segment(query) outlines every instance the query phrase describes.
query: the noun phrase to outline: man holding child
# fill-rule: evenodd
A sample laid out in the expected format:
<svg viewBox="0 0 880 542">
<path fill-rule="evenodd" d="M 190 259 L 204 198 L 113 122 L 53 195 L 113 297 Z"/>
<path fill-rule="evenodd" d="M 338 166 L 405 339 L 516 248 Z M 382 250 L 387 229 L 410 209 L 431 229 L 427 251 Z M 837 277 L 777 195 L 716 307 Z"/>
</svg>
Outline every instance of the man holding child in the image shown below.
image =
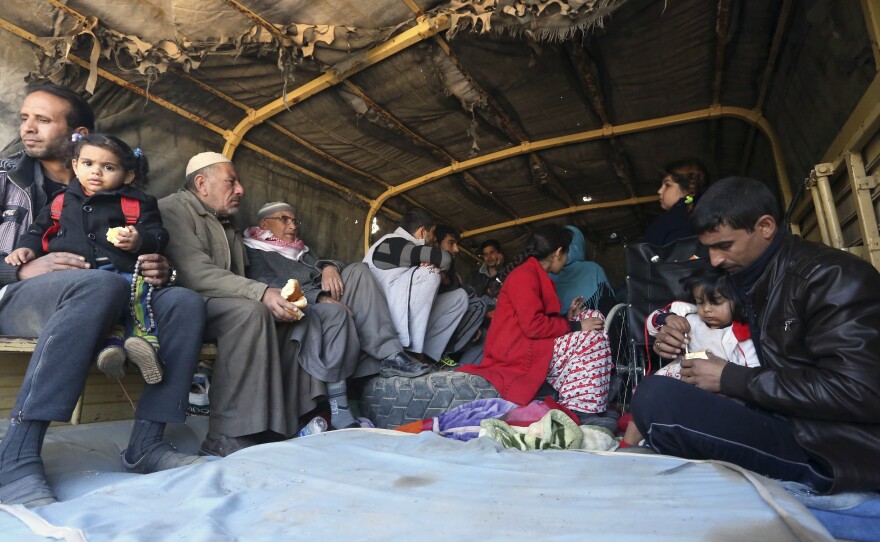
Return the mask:
<svg viewBox="0 0 880 542">
<path fill-rule="evenodd" d="M 130 284 L 125 278 L 111 272 L 91 268 L 81 255 L 56 251 L 16 267 L 0 260 L 0 335 L 39 337 L 11 416 L 10 426 L 0 445 L 0 503 L 39 506 L 57 501 L 46 480 L 41 455 L 42 442 L 50 422 L 69 420 L 99 347 L 103 344 L 110 328 L 128 308 Z M 34 216 L 74 179 L 67 156 L 72 133 L 87 134 L 94 129 L 94 114 L 88 104 L 72 90 L 47 83 L 30 87 L 20 111 L 20 134 L 25 151 L 0 162 L 0 186 L 3 199 L 3 222 L 0 228 L 0 253 L 11 253 L 19 236 L 26 231 Z M 177 452 L 163 438 L 166 423 L 184 422 L 186 397 L 201 346 L 204 304 L 197 294 L 182 288 L 159 288 L 153 296 L 165 375 L 161 382 L 145 386 L 138 405 L 132 435 L 122 461 L 130 471 L 148 473 L 200 462 L 198 457 Z M 167 261 L 159 254 L 140 255 L 140 267 L 148 283 L 156 287 L 168 286 L 173 282 Z"/>
<path fill-rule="evenodd" d="M 717 182 L 706 191 L 690 218 L 702 244 L 708 247 L 711 264 L 728 272 L 744 306 L 752 338 L 761 357 L 761 367 L 747 367 L 726 362 L 710 352 L 707 359 L 683 359 L 680 380 L 652 376 L 641 382 L 632 402 L 634 422 L 650 447 L 659 452 L 688 458 L 725 460 L 773 478 L 800 482 L 820 492 L 880 489 L 880 337 L 880 275 L 869 263 L 845 252 L 802 240 L 782 230 L 777 202 L 768 188 L 756 180 L 732 177 Z M 672 360 L 684 351 L 685 336 L 667 325 L 659 330 L 654 348 L 661 357 Z"/>
</svg>

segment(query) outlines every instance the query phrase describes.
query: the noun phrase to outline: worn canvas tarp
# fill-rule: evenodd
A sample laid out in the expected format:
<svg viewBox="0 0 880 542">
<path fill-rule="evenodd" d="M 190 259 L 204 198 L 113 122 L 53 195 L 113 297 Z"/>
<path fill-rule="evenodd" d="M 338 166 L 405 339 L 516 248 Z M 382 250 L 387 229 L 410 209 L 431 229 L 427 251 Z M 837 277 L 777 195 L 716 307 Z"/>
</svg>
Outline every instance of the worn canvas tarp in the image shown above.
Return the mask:
<svg viewBox="0 0 880 542">
<path fill-rule="evenodd" d="M 429 434 L 411 435 L 379 430 L 344 430 L 251 448 L 211 463 L 148 475 L 119 473 L 118 449 L 124 447 L 130 422 L 112 422 L 51 432 L 44 450 L 50 479 L 64 501 L 35 511 L 50 524 L 93 541 L 122 539 L 150 541 L 167 540 L 509 540 L 513 539 L 592 540 L 830 540 L 829 535 L 806 509 L 772 482 L 717 464 L 691 462 L 664 456 L 564 451 L 523 452 L 503 448 L 484 437 L 465 444 Z M 24 520 L 29 516 L 19 508 L 20 517 L 0 509 L 0 532 L 5 540 L 40 540 Z M 189 428 L 177 426 L 168 433 L 181 448 L 195 448 L 199 440 Z"/>
</svg>

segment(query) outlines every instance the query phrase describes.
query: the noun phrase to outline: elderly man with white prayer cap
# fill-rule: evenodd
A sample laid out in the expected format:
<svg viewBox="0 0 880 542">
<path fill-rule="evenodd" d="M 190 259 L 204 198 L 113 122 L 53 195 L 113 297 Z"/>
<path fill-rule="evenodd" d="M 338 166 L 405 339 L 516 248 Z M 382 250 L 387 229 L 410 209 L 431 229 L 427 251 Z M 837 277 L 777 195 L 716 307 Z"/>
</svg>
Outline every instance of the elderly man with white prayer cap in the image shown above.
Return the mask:
<svg viewBox="0 0 880 542">
<path fill-rule="evenodd" d="M 338 428 L 349 426 L 355 421 L 348 408 L 346 378 L 364 376 L 380 370 L 383 376 L 417 376 L 429 372 L 429 367 L 409 356 L 400 343 L 384 294 L 367 266 L 359 262 L 346 265 L 339 261 L 320 258 L 301 238 L 301 222 L 294 207 L 285 202 L 270 202 L 261 207 L 257 214 L 258 225 L 244 230 L 244 242 L 249 262 L 247 276 L 273 287 L 281 287 L 291 278 L 297 279 L 309 303 L 305 321 L 309 328 L 299 359 L 300 364 L 313 376 L 327 384 L 332 426 Z M 378 366 L 368 359 L 381 361 Z"/>
<path fill-rule="evenodd" d="M 200 450 L 203 454 L 224 456 L 277 435 L 289 437 L 297 433 L 298 416 L 310 410 L 310 389 L 314 384 L 295 361 L 296 345 L 287 339 L 301 327 L 293 324 L 302 316 L 301 310 L 281 296 L 280 290 L 245 277 L 246 257 L 240 234 L 235 228 L 232 219 L 238 211 L 244 191 L 235 167 L 227 157 L 215 152 L 203 152 L 192 157 L 186 168 L 185 188 L 160 200 L 159 204 L 166 227 L 174 237 L 166 253 L 178 268 L 178 282 L 196 291 L 206 298 L 207 318 L 204 338 L 217 341 L 218 353 L 214 366 L 210 398 L 212 407 L 208 434 Z"/>
<path fill-rule="evenodd" d="M 281 288 L 244 276 L 248 262 L 241 235 L 232 223 L 245 191 L 232 162 L 220 153 L 204 152 L 193 156 L 186 168 L 186 182 L 183 189 L 158 201 L 164 222 L 172 238 L 166 253 L 178 268 L 179 283 L 198 292 L 206 298 L 207 316 L 205 338 L 217 341 L 218 350 L 210 392 L 211 414 L 207 436 L 201 447 L 202 454 L 225 456 L 243 448 L 269 440 L 291 437 L 297 433 L 299 417 L 317 406 L 317 400 L 327 394 L 325 383 L 305 371 L 297 360 L 301 347 L 306 346 L 307 322 L 298 323 L 304 313 L 281 294 Z M 336 306 L 337 311 L 345 312 L 344 307 Z"/>
</svg>

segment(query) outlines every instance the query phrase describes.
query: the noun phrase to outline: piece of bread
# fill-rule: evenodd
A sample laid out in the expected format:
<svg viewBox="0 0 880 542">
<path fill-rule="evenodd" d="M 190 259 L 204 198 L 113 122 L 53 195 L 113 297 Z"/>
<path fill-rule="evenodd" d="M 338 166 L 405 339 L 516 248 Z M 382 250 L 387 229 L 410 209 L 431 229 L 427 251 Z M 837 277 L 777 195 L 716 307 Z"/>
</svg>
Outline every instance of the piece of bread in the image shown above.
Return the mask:
<svg viewBox="0 0 880 542">
<path fill-rule="evenodd" d="M 708 359 L 708 357 L 705 351 L 698 351 L 696 352 L 690 352 L 685 354 L 685 359 Z"/>
<path fill-rule="evenodd" d="M 116 227 L 108 229 L 106 236 L 107 241 L 115 245 L 119 242 L 118 235 L 121 231 L 127 231 L 127 227 Z"/>
<path fill-rule="evenodd" d="M 285 299 L 293 304 L 300 309 L 304 309 L 308 304 L 307 298 L 304 295 L 296 279 L 290 279 L 281 290 L 281 294 Z"/>
</svg>

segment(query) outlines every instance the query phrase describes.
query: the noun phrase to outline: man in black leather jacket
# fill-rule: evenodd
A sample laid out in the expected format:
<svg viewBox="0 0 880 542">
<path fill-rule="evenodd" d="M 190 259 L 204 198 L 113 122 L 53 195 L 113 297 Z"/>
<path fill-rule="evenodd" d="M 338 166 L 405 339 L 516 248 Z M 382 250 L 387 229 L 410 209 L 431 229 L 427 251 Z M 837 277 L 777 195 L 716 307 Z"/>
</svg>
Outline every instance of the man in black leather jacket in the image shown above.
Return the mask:
<svg viewBox="0 0 880 542">
<path fill-rule="evenodd" d="M 682 360 L 682 380 L 652 376 L 641 383 L 633 401 L 633 419 L 650 447 L 662 453 L 690 458 L 726 460 L 776 479 L 799 481 L 821 492 L 880 489 L 880 274 L 865 261 L 847 253 L 797 238 L 780 229 L 777 202 L 768 189 L 756 180 L 732 177 L 718 182 L 707 191 L 691 216 L 692 224 L 709 251 L 712 265 L 726 270 L 734 280 L 749 318 L 750 331 L 761 358 L 761 367 L 751 368 L 735 365 L 710 354 L 707 359 Z M 675 330 L 662 328 L 653 347 L 662 358 L 673 359 L 684 351 L 685 337 Z"/>
</svg>

